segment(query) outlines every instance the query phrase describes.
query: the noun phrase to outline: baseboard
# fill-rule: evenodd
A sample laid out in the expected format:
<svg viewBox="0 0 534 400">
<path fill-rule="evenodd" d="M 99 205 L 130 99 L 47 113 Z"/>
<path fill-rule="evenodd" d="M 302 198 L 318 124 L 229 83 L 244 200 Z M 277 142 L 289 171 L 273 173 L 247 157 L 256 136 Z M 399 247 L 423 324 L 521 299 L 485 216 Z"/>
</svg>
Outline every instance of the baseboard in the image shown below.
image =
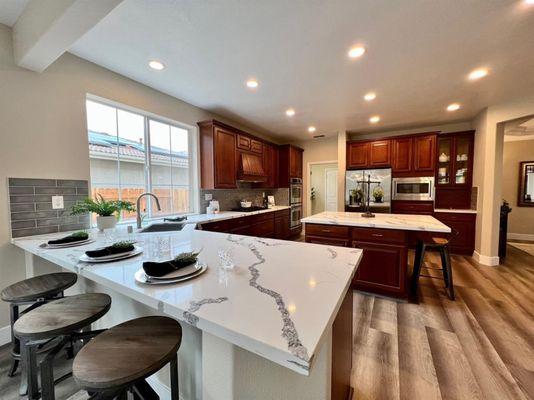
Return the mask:
<svg viewBox="0 0 534 400">
<path fill-rule="evenodd" d="M 152 375 L 146 379 L 147 381 L 150 385 L 156 392 L 159 396 L 161 400 L 171 400 L 171 392 L 169 387 L 161 382 L 157 377 L 156 375 Z M 183 400 L 182 396 L 180 394 L 180 400 Z"/>
<path fill-rule="evenodd" d="M 11 336 L 10 327 L 9 325 L 1 328 L 0 329 L 0 346 L 2 346 L 10 342 L 11 340 Z"/>
<path fill-rule="evenodd" d="M 478 263 L 489 266 L 498 266 L 500 261 L 498 256 L 488 256 L 482 255 L 476 251 L 474 251 L 473 256 L 473 257 Z"/>
<path fill-rule="evenodd" d="M 534 234 L 530 234 L 514 233 L 510 233 L 510 231 L 507 235 L 507 239 L 510 240 L 519 240 L 534 241 Z"/>
</svg>

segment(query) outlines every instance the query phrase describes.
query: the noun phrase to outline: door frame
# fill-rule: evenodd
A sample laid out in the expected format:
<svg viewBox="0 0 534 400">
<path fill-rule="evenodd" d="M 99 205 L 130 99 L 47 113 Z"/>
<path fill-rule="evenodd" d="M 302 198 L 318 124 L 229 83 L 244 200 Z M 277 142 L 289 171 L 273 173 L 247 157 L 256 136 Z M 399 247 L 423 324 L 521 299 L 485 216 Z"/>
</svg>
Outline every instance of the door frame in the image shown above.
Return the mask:
<svg viewBox="0 0 534 400">
<path fill-rule="evenodd" d="M 332 164 L 336 164 L 338 168 L 338 175 L 339 173 L 339 162 L 336 158 L 336 160 L 318 161 L 308 162 L 306 165 L 306 178 L 304 182 L 306 186 L 304 191 L 306 195 L 306 199 L 305 204 L 306 204 L 305 217 L 310 216 L 311 214 L 311 198 L 310 200 L 311 192 L 311 168 L 313 165 Z"/>
</svg>

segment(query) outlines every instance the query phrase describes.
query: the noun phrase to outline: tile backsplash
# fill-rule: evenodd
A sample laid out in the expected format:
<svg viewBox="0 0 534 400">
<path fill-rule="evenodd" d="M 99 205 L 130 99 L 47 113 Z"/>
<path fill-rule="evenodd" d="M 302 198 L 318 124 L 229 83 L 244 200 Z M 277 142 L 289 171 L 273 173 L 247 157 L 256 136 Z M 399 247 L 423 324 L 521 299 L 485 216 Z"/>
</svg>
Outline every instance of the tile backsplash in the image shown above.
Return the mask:
<svg viewBox="0 0 534 400">
<path fill-rule="evenodd" d="M 200 213 L 205 213 L 210 201 L 205 201 L 205 194 L 212 194 L 214 200 L 219 200 L 220 211 L 226 211 L 239 206 L 239 202 L 244 199 L 252 201 L 254 205 L 262 205 L 262 193 L 266 193 L 268 195 L 274 195 L 276 205 L 289 205 L 289 189 L 286 188 L 274 189 L 238 188 L 239 189 L 226 189 L 204 190 L 200 190 Z"/>
<path fill-rule="evenodd" d="M 16 178 L 9 178 L 8 183 L 12 238 L 82 229 L 86 229 L 90 227 L 89 215 L 70 216 L 70 209 L 72 205 L 88 196 L 88 180 L 80 180 L 38 179 Z M 64 209 L 52 209 L 52 196 L 63 196 L 64 204 Z"/>
</svg>

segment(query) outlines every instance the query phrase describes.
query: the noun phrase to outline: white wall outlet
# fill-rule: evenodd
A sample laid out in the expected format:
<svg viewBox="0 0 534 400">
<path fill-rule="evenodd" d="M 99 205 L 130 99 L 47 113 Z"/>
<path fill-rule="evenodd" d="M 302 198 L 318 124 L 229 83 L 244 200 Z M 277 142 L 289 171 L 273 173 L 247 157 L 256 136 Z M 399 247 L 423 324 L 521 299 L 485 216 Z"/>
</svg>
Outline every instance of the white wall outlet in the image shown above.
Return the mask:
<svg viewBox="0 0 534 400">
<path fill-rule="evenodd" d="M 52 209 L 64 209 L 64 200 L 63 196 L 52 196 Z"/>
<path fill-rule="evenodd" d="M 205 196 L 205 201 L 209 201 L 213 199 L 213 197 L 211 193 L 206 193 Z"/>
</svg>

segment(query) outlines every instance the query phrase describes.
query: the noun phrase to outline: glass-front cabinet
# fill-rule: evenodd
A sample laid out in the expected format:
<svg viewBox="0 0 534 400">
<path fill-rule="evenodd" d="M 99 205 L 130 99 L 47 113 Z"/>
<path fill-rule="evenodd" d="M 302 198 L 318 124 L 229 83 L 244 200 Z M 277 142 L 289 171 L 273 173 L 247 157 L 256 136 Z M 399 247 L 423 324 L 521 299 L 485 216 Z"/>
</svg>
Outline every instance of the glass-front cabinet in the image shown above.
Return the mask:
<svg viewBox="0 0 534 400">
<path fill-rule="evenodd" d="M 455 133 L 440 135 L 438 137 L 438 167 L 436 173 L 436 186 L 471 186 L 472 179 L 473 151 L 473 143 L 474 139 L 473 132 L 463 132 L 461 133 Z"/>
</svg>

